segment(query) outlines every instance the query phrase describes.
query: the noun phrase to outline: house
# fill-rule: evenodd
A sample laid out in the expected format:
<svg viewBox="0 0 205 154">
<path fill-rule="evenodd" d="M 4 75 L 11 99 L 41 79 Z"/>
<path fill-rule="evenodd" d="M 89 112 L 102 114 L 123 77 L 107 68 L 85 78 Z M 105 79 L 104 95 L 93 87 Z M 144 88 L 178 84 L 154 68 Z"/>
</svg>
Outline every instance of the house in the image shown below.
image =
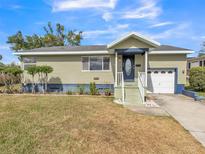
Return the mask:
<svg viewBox="0 0 205 154">
<path fill-rule="evenodd" d="M 95 82 L 98 89 L 101 90 L 108 88 L 112 89 L 115 95 L 115 98 L 124 102 L 138 102 L 143 103 L 146 93 L 181 93 L 186 83 L 186 65 L 187 54 L 194 53 L 191 50 L 173 46 L 166 45 L 162 45 L 158 42 L 137 33 L 133 32 L 122 37 L 107 45 L 78 46 L 74 47 L 47 47 L 29 50 L 13 53 L 21 58 L 22 66 L 23 70 L 32 65 L 48 65 L 54 67 L 54 72 L 49 75 L 48 91 L 59 91 L 63 92 L 75 90 L 77 86 L 82 84 L 85 85 L 88 91 L 90 82 Z M 31 77 L 25 73 L 24 78 L 24 84 L 27 90 L 31 89 Z"/>
<path fill-rule="evenodd" d="M 187 73 L 189 76 L 189 72 L 191 68 L 196 67 L 205 67 L 205 56 L 202 56 L 198 57 L 193 57 L 187 58 Z"/>
</svg>

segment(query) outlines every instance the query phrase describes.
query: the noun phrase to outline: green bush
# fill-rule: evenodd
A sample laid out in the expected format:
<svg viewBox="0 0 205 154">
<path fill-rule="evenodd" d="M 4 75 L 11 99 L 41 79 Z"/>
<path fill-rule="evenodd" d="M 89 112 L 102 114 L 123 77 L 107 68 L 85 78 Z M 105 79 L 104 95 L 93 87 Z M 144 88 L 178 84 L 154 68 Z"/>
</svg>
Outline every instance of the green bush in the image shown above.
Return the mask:
<svg viewBox="0 0 205 154">
<path fill-rule="evenodd" d="M 205 91 L 205 67 L 195 67 L 191 69 L 190 72 L 190 80 L 189 78 L 190 86 L 191 88 L 196 91 Z"/>
<path fill-rule="evenodd" d="M 91 82 L 90 85 L 90 94 L 93 95 L 97 95 L 98 93 L 98 88 L 97 90 L 95 82 Z"/>
<path fill-rule="evenodd" d="M 83 85 L 79 85 L 78 87 L 78 91 L 80 95 L 86 94 L 85 93 L 85 86 Z"/>
<path fill-rule="evenodd" d="M 110 96 L 111 94 L 111 89 L 107 88 L 105 90 L 104 88 L 104 93 L 106 96 Z"/>
<path fill-rule="evenodd" d="M 69 90 L 65 93 L 68 95 L 72 95 L 73 93 L 73 92 Z"/>
</svg>

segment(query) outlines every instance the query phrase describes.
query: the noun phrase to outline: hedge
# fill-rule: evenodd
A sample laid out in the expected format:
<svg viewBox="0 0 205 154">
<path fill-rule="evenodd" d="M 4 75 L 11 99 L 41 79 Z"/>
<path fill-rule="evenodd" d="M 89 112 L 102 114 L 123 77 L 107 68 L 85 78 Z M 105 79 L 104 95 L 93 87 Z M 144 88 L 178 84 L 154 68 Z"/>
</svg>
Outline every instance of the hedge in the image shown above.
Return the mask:
<svg viewBox="0 0 205 154">
<path fill-rule="evenodd" d="M 195 67 L 190 70 L 190 75 L 189 82 L 192 89 L 196 91 L 205 91 L 205 67 Z"/>
</svg>

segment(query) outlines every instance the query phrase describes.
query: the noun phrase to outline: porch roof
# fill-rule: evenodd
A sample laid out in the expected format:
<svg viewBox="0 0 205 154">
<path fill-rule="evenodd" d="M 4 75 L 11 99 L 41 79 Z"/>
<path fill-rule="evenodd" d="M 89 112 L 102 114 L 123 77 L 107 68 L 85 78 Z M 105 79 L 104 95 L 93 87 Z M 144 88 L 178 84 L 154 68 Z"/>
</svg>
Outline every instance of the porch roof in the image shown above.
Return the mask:
<svg viewBox="0 0 205 154">
<path fill-rule="evenodd" d="M 148 49 L 150 48 L 127 48 L 125 49 L 115 49 L 115 53 L 116 52 L 119 54 L 142 54 L 150 50 Z"/>
</svg>

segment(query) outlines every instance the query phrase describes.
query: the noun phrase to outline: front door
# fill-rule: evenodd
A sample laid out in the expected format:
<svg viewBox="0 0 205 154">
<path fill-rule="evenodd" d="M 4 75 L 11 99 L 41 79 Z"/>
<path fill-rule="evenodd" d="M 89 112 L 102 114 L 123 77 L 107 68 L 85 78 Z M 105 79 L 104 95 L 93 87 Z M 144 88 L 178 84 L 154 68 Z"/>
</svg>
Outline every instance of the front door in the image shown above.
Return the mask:
<svg viewBox="0 0 205 154">
<path fill-rule="evenodd" d="M 135 70 L 134 59 L 134 55 L 123 55 L 123 68 L 124 80 L 127 81 L 134 81 L 134 74 Z"/>
</svg>

